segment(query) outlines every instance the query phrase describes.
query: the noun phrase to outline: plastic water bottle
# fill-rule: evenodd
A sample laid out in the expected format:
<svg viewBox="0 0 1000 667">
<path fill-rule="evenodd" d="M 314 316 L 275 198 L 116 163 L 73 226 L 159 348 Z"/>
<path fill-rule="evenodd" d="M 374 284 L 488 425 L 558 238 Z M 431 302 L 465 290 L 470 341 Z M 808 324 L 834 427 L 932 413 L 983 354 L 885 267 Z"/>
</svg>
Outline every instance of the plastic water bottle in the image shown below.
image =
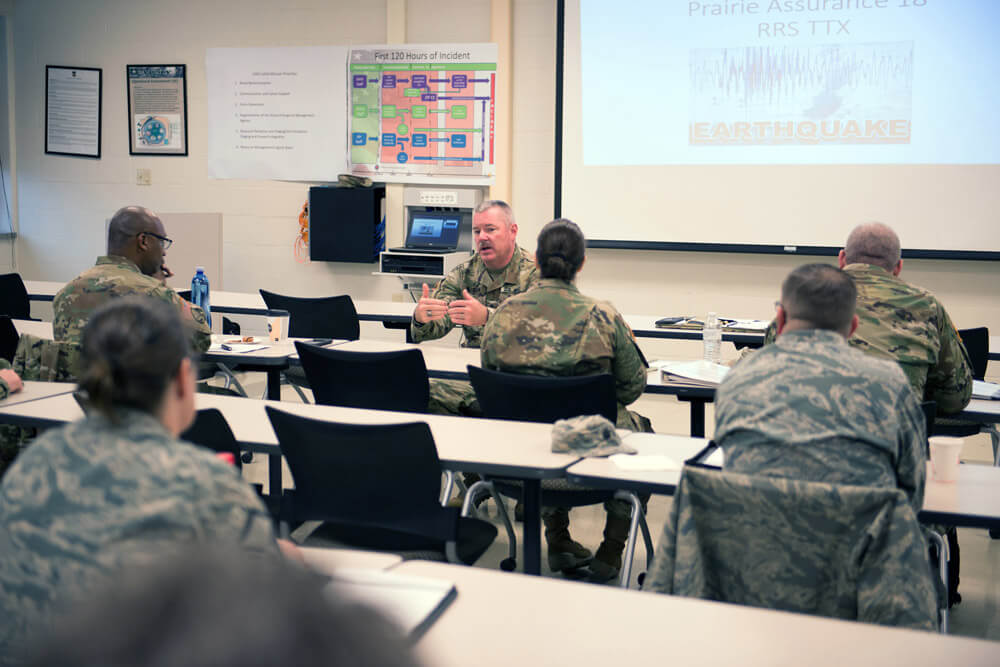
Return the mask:
<svg viewBox="0 0 1000 667">
<path fill-rule="evenodd" d="M 210 292 L 209 281 L 204 273 L 204 268 L 200 266 L 196 268 L 196 273 L 191 282 L 191 302 L 196 305 L 202 308 L 205 313 L 208 326 L 211 328 Z"/>
<path fill-rule="evenodd" d="M 703 350 L 704 360 L 713 363 L 717 364 L 721 363 L 721 353 L 722 331 L 718 318 L 715 312 L 709 312 L 703 327 Z"/>
</svg>

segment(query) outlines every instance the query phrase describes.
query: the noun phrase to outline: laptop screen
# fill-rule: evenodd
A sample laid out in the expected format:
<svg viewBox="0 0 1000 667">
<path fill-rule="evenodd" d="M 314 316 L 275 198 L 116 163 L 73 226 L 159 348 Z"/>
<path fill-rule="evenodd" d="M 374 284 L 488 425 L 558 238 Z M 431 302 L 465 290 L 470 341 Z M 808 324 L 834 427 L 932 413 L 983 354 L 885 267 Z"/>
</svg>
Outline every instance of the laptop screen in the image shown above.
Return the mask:
<svg viewBox="0 0 1000 667">
<path fill-rule="evenodd" d="M 459 236 L 460 216 L 456 213 L 414 213 L 409 228 L 406 241 L 406 248 L 438 249 L 449 250 L 457 247 Z"/>
</svg>

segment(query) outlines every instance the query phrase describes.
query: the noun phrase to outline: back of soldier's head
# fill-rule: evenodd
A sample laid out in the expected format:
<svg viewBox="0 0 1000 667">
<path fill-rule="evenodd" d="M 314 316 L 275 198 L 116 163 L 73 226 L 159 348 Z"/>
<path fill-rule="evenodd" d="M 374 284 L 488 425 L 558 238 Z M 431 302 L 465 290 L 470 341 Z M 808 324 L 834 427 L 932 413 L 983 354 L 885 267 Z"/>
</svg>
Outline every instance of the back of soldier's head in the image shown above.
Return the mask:
<svg viewBox="0 0 1000 667">
<path fill-rule="evenodd" d="M 126 407 L 154 414 L 160 405 L 170 380 L 176 375 L 182 360 L 189 355 L 188 339 L 176 308 L 150 297 L 136 295 L 115 299 L 98 309 L 89 319 L 82 336 L 79 386 L 88 393 L 89 403 L 106 415 L 113 417 L 117 408 Z"/>
<path fill-rule="evenodd" d="M 537 239 L 536 262 L 543 278 L 554 278 L 572 282 L 583 263 L 585 258 L 585 239 L 581 229 L 569 219 L 561 218 L 550 221 L 542 228 Z"/>
<path fill-rule="evenodd" d="M 127 206 L 116 211 L 109 222 L 107 250 L 109 255 L 130 256 L 129 248 L 133 245 L 137 235 L 144 232 L 157 232 L 156 223 L 158 219 L 152 212 L 145 208 L 137 206 Z"/>
<path fill-rule="evenodd" d="M 853 279 L 845 272 L 835 267 L 825 264 L 808 264 L 796 268 L 787 276 L 782 285 L 781 303 L 787 318 L 797 320 L 808 324 L 810 328 L 836 331 L 846 334 L 850 329 L 855 312 L 857 292 Z"/>
<path fill-rule="evenodd" d="M 401 633 L 374 610 L 349 601 L 328 597 L 324 592 L 325 578 L 271 557 L 230 548 L 199 548 L 174 556 L 155 566 L 127 570 L 106 588 L 90 593 L 87 600 L 67 609 L 55 622 L 53 632 L 42 638 L 29 665 L 44 667 L 59 665 L 137 667 L 259 667 L 284 664 L 305 667 L 329 665 L 417 667 Z"/>
<path fill-rule="evenodd" d="M 878 266 L 890 272 L 894 270 L 901 257 L 901 247 L 899 239 L 895 232 L 885 224 L 875 222 L 860 224 L 852 230 L 845 245 L 844 254 L 847 264 L 863 263 Z"/>
</svg>

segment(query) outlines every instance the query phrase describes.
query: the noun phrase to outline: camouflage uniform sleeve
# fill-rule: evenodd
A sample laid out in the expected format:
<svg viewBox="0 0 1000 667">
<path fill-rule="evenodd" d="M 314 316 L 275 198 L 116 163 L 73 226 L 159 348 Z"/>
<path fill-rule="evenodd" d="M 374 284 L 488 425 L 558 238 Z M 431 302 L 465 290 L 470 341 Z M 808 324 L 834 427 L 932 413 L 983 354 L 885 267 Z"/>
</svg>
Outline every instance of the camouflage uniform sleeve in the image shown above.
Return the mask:
<svg viewBox="0 0 1000 667">
<path fill-rule="evenodd" d="M 646 366 L 643 361 L 632 333 L 620 314 L 616 313 L 614 320 L 615 331 L 614 356 L 612 367 L 616 385 L 616 395 L 619 402 L 623 405 L 629 405 L 641 396 L 646 386 Z"/>
<path fill-rule="evenodd" d="M 937 363 L 929 369 L 925 389 L 925 399 L 936 401 L 938 412 L 942 414 L 952 414 L 960 412 L 970 401 L 972 389 L 972 379 L 971 364 L 966 350 L 960 339 L 953 323 L 941 303 L 936 303 L 940 314 L 938 328 L 940 347 Z"/>
<path fill-rule="evenodd" d="M 415 343 L 442 338 L 450 332 L 455 326 L 447 315 L 444 319 L 426 323 L 420 323 L 415 319 L 411 318 L 411 324 L 410 329 L 412 338 Z M 433 298 L 450 302 L 461 297 L 465 281 L 465 265 L 454 268 L 443 280 L 441 280 L 432 294 Z"/>
<path fill-rule="evenodd" d="M 204 312 L 200 307 L 194 305 L 183 299 L 171 288 L 164 286 L 157 296 L 177 307 L 181 314 L 182 320 L 191 333 L 191 346 L 193 351 L 200 353 L 205 351 L 211 346 L 211 331 Z"/>
<path fill-rule="evenodd" d="M 220 461 L 209 455 L 210 460 L 206 462 L 205 471 L 213 477 L 214 492 L 203 496 L 205 504 L 202 510 L 202 519 L 205 530 L 215 540 L 241 544 L 244 548 L 267 553 L 276 553 L 278 549 L 273 531 L 271 518 L 262 502 L 254 493 L 249 485 L 240 477 L 233 467 Z"/>
<path fill-rule="evenodd" d="M 9 388 L 5 381 L 0 377 L 0 400 L 6 398 L 9 394 Z M 5 359 L 0 358 L 0 370 L 9 369 L 10 367 L 9 362 Z"/>
<path fill-rule="evenodd" d="M 915 513 L 919 513 L 923 506 L 926 471 L 926 450 L 927 444 L 926 421 L 918 399 L 907 382 L 901 394 L 900 403 L 895 412 L 899 416 L 900 424 L 898 439 L 898 452 L 896 464 L 897 484 L 906 495 Z"/>
</svg>

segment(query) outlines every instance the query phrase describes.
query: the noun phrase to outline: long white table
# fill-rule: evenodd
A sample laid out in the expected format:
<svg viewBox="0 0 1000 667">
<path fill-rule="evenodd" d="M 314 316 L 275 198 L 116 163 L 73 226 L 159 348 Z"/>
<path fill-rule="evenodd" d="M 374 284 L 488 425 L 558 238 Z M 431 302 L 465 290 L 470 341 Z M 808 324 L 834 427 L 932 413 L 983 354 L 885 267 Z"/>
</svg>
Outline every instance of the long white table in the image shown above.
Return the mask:
<svg viewBox="0 0 1000 667">
<path fill-rule="evenodd" d="M 740 665 L 839 667 L 844 665 L 882 667 L 889 665 L 996 665 L 1000 643 L 742 606 L 547 578 L 532 578 L 484 569 L 410 560 L 390 571 L 453 582 L 459 594 L 414 647 L 427 665 L 463 667 L 472 663 L 486 667 L 518 665 L 717 665 L 721 667 Z"/>
<path fill-rule="evenodd" d="M 319 420 L 358 424 L 378 424 L 423 421 L 430 427 L 443 468 L 523 480 L 525 516 L 524 531 L 524 571 L 531 574 L 540 573 L 540 517 L 541 480 L 563 478 L 567 467 L 579 459 L 575 455 L 551 453 L 551 425 L 534 423 L 394 412 L 248 399 L 210 394 L 196 394 L 197 409 L 216 408 L 223 413 L 242 448 L 269 454 L 269 491 L 276 497 L 281 491 L 280 447 L 265 411 L 266 406 Z M 0 404 L 0 422 L 26 426 L 50 427 L 77 420 L 83 416 L 83 412 L 70 393 L 8 406 Z"/>
<path fill-rule="evenodd" d="M 962 464 L 959 469 L 959 479 L 952 483 L 942 483 L 934 479 L 928 464 L 924 501 L 919 517 L 923 523 L 940 523 L 958 526 L 995 529 L 1000 528 L 1000 468 L 973 464 Z M 607 458 L 583 458 L 566 469 L 566 477 L 570 482 L 597 488 L 627 489 L 638 493 L 673 494 L 680 479 L 680 470 L 648 471 L 624 471 Z M 626 440 L 642 454 L 665 454 L 680 464 L 696 455 L 707 441 L 675 436 L 655 436 L 647 439 L 644 434 L 634 434 Z"/>
<path fill-rule="evenodd" d="M 63 394 L 71 394 L 77 387 L 76 383 L 29 381 L 23 381 L 23 388 L 0 401 L 0 412 L 13 406 L 35 401 Z"/>
</svg>

